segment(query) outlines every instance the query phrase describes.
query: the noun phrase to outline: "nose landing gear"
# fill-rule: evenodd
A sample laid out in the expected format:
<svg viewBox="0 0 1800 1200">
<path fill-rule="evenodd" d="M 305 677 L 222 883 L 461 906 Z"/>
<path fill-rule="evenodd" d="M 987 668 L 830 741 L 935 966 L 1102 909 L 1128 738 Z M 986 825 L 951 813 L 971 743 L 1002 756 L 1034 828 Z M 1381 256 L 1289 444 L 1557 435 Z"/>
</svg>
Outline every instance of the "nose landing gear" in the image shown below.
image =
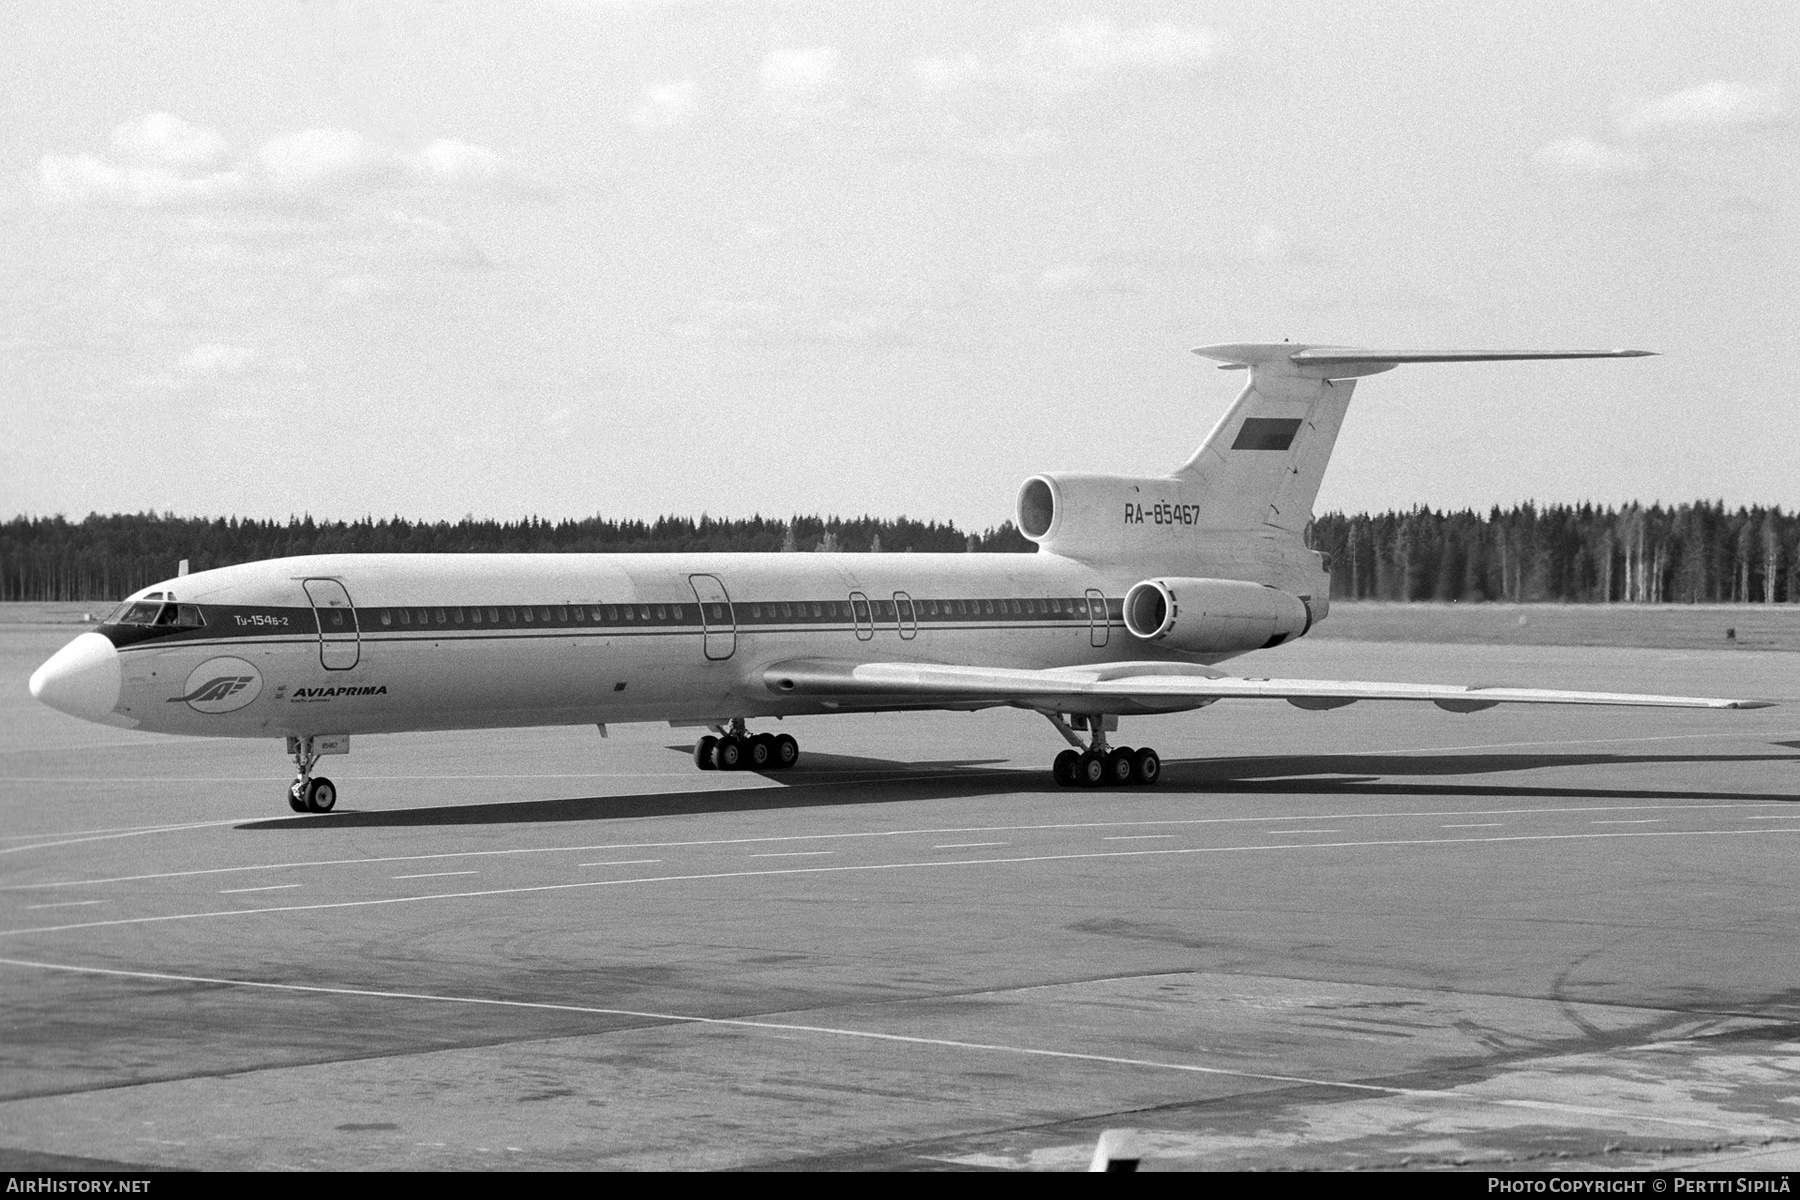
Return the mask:
<svg viewBox="0 0 1800 1200">
<path fill-rule="evenodd" d="M 1062 751 L 1053 761 L 1052 774 L 1057 784 L 1064 787 L 1147 786 L 1155 784 L 1161 776 L 1161 760 L 1155 749 L 1109 748 L 1106 740 L 1105 719 L 1099 716 L 1085 718 L 1092 739 L 1085 748 L 1077 733 L 1060 714 L 1047 714 L 1046 715 L 1073 748 Z"/>
<path fill-rule="evenodd" d="M 326 777 L 311 775 L 319 755 L 315 750 L 312 738 L 289 737 L 287 744 L 296 766 L 296 777 L 288 790 L 288 801 L 291 809 L 298 813 L 328 813 L 336 804 L 336 786 Z"/>
<path fill-rule="evenodd" d="M 799 760 L 798 742 L 791 735 L 749 734 L 742 718 L 734 718 L 727 727 L 720 728 L 720 736 L 707 735 L 697 740 L 693 753 L 696 767 L 702 770 L 784 770 L 793 766 Z"/>
</svg>

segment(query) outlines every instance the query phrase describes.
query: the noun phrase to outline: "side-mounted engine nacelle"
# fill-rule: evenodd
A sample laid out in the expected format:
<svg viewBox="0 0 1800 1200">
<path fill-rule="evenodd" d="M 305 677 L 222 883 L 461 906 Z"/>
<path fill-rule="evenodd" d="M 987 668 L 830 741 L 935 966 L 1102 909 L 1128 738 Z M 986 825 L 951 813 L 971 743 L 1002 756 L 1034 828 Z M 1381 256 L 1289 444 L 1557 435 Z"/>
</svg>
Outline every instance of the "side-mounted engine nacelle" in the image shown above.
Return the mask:
<svg viewBox="0 0 1800 1200">
<path fill-rule="evenodd" d="M 1122 611 L 1127 630 L 1138 638 L 1179 651 L 1194 653 L 1229 653 L 1271 647 L 1305 634 L 1315 618 L 1308 602 L 1282 590 L 1254 583 L 1206 578 L 1158 578 L 1136 583 L 1126 594 Z"/>
</svg>

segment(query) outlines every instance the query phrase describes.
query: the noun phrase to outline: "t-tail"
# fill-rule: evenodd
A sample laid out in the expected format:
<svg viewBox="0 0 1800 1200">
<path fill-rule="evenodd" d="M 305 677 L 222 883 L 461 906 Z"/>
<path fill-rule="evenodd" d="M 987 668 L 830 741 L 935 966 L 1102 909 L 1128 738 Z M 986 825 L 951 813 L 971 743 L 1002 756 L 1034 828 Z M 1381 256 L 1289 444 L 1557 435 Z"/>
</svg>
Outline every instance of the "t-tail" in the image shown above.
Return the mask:
<svg viewBox="0 0 1800 1200">
<path fill-rule="evenodd" d="M 1641 350 L 1466 350 L 1402 352 L 1283 342 L 1212 345 L 1196 348 L 1193 353 L 1222 363 L 1221 370 L 1248 370 L 1248 384 L 1189 460 L 1170 475 L 1147 477 L 1060 473 L 1035 476 L 1020 491 L 1017 516 L 1020 529 L 1047 551 L 1098 563 L 1140 564 L 1156 570 L 1207 565 L 1235 578 L 1274 584 L 1267 568 L 1298 544 L 1313 516 L 1312 508 L 1357 380 L 1404 364 L 1641 357 L 1653 352 Z"/>
</svg>

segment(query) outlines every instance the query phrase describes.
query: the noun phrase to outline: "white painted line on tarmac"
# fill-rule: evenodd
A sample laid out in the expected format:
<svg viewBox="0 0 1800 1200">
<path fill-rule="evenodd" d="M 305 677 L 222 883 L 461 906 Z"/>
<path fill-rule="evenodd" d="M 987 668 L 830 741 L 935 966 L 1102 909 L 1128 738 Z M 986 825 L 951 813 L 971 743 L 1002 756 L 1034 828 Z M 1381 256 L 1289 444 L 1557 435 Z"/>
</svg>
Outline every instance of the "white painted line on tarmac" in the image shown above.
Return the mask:
<svg viewBox="0 0 1800 1200">
<path fill-rule="evenodd" d="M 1502 822 L 1496 822 L 1494 823 L 1469 823 L 1447 824 L 1441 825 L 1440 828 L 1448 829 L 1471 828 L 1502 828 L 1506 824 Z"/>
<path fill-rule="evenodd" d="M 172 826 L 166 822 L 153 824 L 124 827 L 114 827 L 75 831 L 47 831 L 25 834 L 0 835 L 0 842 L 24 841 L 40 838 L 77 838 L 97 835 L 159 831 L 174 828 L 186 828 L 186 825 Z M 237 820 L 246 820 L 254 818 L 237 818 Z"/>
<path fill-rule="evenodd" d="M 1278 851 L 1527 843 L 1640 838 L 1730 837 L 1793 833 L 1800 834 L 1800 828 L 1765 827 L 1747 829 L 1570 833 L 1448 838 L 1390 839 L 1348 842 L 1321 842 L 1105 851 L 966 860 L 933 860 L 833 866 L 802 866 L 531 885 L 456 893 L 440 893 L 262 908 L 179 913 L 0 931 L 0 937 L 222 917 L 334 910 L 444 900 L 462 900 L 593 888 L 664 883 L 684 883 L 758 877 L 1024 864 L 1122 858 Z"/>
<path fill-rule="evenodd" d="M 1078 831 L 1112 828 L 1181 827 L 1250 824 L 1283 824 L 1308 821 L 1430 818 L 1480 816 L 1524 816 L 1647 811 L 1726 810 L 1749 808 L 1792 807 L 1793 801 L 1773 799 L 1749 802 L 1597 805 L 1481 810 L 1434 810 L 1321 813 L 1279 816 L 1265 815 L 1230 817 L 1150 819 L 1022 825 L 941 827 L 737 838 L 563 845 L 270 863 L 19 884 L 0 885 L 0 892 L 87 886 L 254 871 L 432 861 L 533 854 L 681 848 L 965 834 Z M 307 816 L 255 818 L 259 820 L 316 820 Z"/>
<path fill-rule="evenodd" d="M 475 870 L 464 870 L 398 875 L 390 877 L 395 880 L 402 880 L 454 876 L 473 875 L 481 873 Z"/>
<path fill-rule="evenodd" d="M 1138 834 L 1136 835 L 1107 835 L 1102 837 L 1102 841 L 1130 840 L 1148 840 L 1171 839 L 1180 836 L 1175 834 Z"/>
<path fill-rule="evenodd" d="M 750 857 L 755 858 L 811 857 L 816 856 L 827 856 L 835 854 L 835 851 L 808 851 L 804 852 L 772 852 L 751 854 Z"/>
<path fill-rule="evenodd" d="M 1442 1089 L 1419 1089 L 1207 1066 L 1199 1064 L 1106 1055 L 1000 1043 L 987 1043 L 750 1018 L 723 1018 L 641 1010 L 616 1009 L 558 1003 L 272 982 L 96 967 L 1 958 L 0 965 L 38 970 L 308 994 L 558 1012 L 765 1031 L 782 1035 L 807 1034 L 967 1052 L 971 1051 L 1149 1069 L 1299 1086 L 1336 1088 L 1350 1091 L 1502 1107 L 1629 1119 L 1676 1126 L 1726 1130 L 1728 1126 L 1715 1122 L 1546 1101 L 1487 1097 Z"/>
<path fill-rule="evenodd" d="M 1293 829 L 1282 831 L 1288 834 L 1337 834 L 1343 832 L 1339 829 Z"/>
<path fill-rule="evenodd" d="M 67 837 L 25 845 L 0 848 L 0 855 L 88 842 L 140 836 L 157 833 L 176 832 L 216 827 L 239 823 L 240 819 L 222 820 L 147 827 L 133 830 Z"/>
<path fill-rule="evenodd" d="M 580 867 L 596 867 L 620 865 L 644 865 L 661 863 L 662 859 L 640 859 L 636 860 L 616 860 L 576 864 Z"/>
<path fill-rule="evenodd" d="M 1005 846 L 1011 844 L 1007 842 L 969 842 L 965 843 L 955 843 L 936 845 L 932 848 L 938 850 L 956 848 L 988 848 Z"/>
<path fill-rule="evenodd" d="M 49 909 L 65 907 L 86 906 L 107 903 L 108 901 L 100 899 L 91 899 L 87 900 L 72 901 L 30 905 L 26 906 L 28 911 L 32 910 Z"/>
<path fill-rule="evenodd" d="M 1589 823 L 1596 825 L 1625 825 L 1659 823 L 1665 823 L 1663 818 L 1643 818 L 1641 819 L 1624 819 L 1594 820 Z"/>
<path fill-rule="evenodd" d="M 1776 816 L 1753 815 L 1744 818 L 1750 820 L 1800 820 L 1800 813 L 1793 813 L 1784 815 Z"/>
<path fill-rule="evenodd" d="M 304 885 L 297 883 L 292 884 L 272 885 L 231 889 L 222 889 L 217 893 L 221 895 L 249 893 L 298 888 Z"/>
</svg>

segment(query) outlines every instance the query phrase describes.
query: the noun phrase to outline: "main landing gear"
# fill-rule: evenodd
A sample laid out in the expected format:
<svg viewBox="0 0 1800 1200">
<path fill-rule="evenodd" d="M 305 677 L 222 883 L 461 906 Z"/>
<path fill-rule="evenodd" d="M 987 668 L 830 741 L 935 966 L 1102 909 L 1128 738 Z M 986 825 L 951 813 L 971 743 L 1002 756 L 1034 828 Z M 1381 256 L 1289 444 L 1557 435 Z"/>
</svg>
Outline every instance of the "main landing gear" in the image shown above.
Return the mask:
<svg viewBox="0 0 1800 1200">
<path fill-rule="evenodd" d="M 1155 784 L 1161 776 L 1161 760 L 1155 749 L 1110 748 L 1107 743 L 1105 725 L 1109 719 L 1098 715 L 1081 719 L 1091 732 L 1091 743 L 1084 748 L 1075 730 L 1059 714 L 1045 714 L 1074 748 L 1064 750 L 1055 757 L 1052 769 L 1055 782 L 1062 787 L 1145 786 Z"/>
<path fill-rule="evenodd" d="M 298 813 L 326 813 L 334 807 L 337 796 L 334 783 L 325 777 L 311 775 L 319 755 L 314 751 L 312 738 L 289 737 L 288 748 L 294 759 L 297 775 L 288 790 L 288 800 L 291 808 Z"/>
<path fill-rule="evenodd" d="M 742 718 L 734 718 L 727 727 L 718 727 L 721 736 L 706 735 L 698 740 L 693 750 L 695 766 L 702 770 L 783 770 L 791 767 L 797 762 L 799 754 L 797 741 L 791 735 L 749 734 Z"/>
</svg>

